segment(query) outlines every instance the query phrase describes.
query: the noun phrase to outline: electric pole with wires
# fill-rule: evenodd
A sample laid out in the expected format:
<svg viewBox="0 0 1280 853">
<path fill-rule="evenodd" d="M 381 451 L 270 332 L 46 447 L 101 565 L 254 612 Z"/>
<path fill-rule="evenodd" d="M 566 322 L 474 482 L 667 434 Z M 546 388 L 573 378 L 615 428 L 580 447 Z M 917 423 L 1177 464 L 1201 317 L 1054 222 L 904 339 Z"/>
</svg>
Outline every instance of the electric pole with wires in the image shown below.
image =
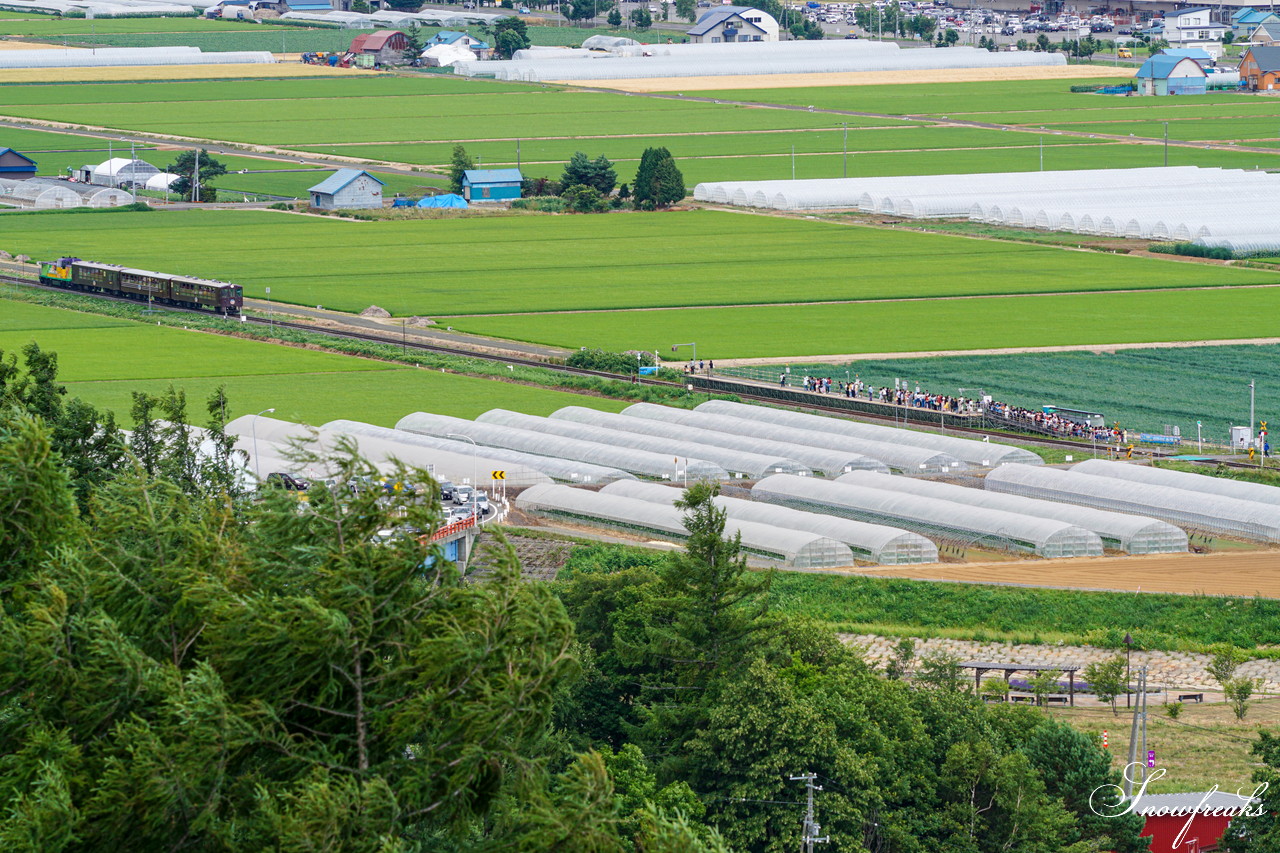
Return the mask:
<svg viewBox="0 0 1280 853">
<path fill-rule="evenodd" d="M 820 827 L 814 818 L 815 791 L 821 791 L 823 787 L 814 785 L 817 775 L 813 773 L 808 773 L 797 776 L 789 777 L 791 781 L 804 781 L 807 789 L 807 803 L 806 812 L 803 823 L 802 842 L 802 853 L 814 853 L 814 845 L 820 843 L 829 843 L 829 836 L 819 837 Z"/>
</svg>

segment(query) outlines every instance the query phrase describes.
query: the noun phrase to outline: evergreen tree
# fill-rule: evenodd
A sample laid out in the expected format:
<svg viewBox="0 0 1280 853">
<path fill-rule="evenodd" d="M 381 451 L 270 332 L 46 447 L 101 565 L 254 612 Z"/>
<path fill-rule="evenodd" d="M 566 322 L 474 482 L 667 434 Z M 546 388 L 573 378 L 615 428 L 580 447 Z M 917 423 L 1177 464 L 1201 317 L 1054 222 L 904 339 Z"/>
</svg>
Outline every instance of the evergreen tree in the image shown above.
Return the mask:
<svg viewBox="0 0 1280 853">
<path fill-rule="evenodd" d="M 178 193 L 184 200 L 198 202 L 216 202 L 216 189 L 210 185 L 213 180 L 227 172 L 224 164 L 210 156 L 207 150 L 201 148 L 198 153 L 193 150 L 186 150 L 179 154 L 175 161 L 167 166 L 165 170 L 179 176 L 170 186 L 170 192 Z"/>
<path fill-rule="evenodd" d="M 645 30 L 650 28 L 653 23 L 652 15 L 645 8 L 638 8 L 631 11 L 629 18 L 632 23 L 640 30 Z"/>
<path fill-rule="evenodd" d="M 611 162 L 603 155 L 591 160 L 584 152 L 576 152 L 567 163 L 559 184 L 566 190 L 574 186 L 583 186 L 593 188 L 603 197 L 611 194 L 616 184 L 616 173 Z"/>
<path fill-rule="evenodd" d="M 635 178 L 632 183 L 632 194 L 639 209 L 651 209 L 668 206 L 683 199 L 686 193 L 683 177 L 676 166 L 670 152 L 665 147 L 646 149 L 642 156 Z"/>
<path fill-rule="evenodd" d="M 610 11 L 606 18 L 607 23 L 612 27 L 621 27 L 622 23 L 622 17 L 620 12 L 617 8 L 610 10 Z"/>
<path fill-rule="evenodd" d="M 413 65 L 419 62 L 424 46 L 424 39 L 420 27 L 414 22 L 404 30 L 407 41 L 406 46 L 402 53 L 403 63 Z"/>
<path fill-rule="evenodd" d="M 457 144 L 453 147 L 451 162 L 449 169 L 450 192 L 460 195 L 463 191 L 464 172 L 468 170 L 474 170 L 476 166 L 474 161 L 468 154 L 465 148 L 461 144 Z"/>
<path fill-rule="evenodd" d="M 675 0 L 675 9 L 678 16 L 690 22 L 695 22 L 698 16 L 696 4 L 696 0 Z"/>
<path fill-rule="evenodd" d="M 527 26 L 523 20 L 514 16 L 510 16 L 498 19 L 493 25 L 493 33 L 495 52 L 504 59 L 510 59 L 516 50 L 526 49 L 532 45 L 528 35 Z"/>
</svg>

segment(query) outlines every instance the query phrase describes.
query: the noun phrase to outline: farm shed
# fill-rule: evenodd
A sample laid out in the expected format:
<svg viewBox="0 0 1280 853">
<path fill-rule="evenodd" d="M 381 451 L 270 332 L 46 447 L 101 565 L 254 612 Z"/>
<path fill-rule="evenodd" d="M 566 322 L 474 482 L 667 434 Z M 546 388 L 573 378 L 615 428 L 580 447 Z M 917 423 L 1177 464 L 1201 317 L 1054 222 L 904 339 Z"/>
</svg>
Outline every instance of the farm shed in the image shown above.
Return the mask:
<svg viewBox="0 0 1280 853">
<path fill-rule="evenodd" d="M 1280 46 L 1250 46 L 1243 55 L 1239 67 L 1240 78 L 1250 90 L 1272 90 L 1280 87 Z"/>
<path fill-rule="evenodd" d="M 470 203 L 489 201 L 499 201 L 520 199 L 523 176 L 519 169 L 502 169 L 500 170 L 465 170 L 463 180 L 463 196 Z"/>
<path fill-rule="evenodd" d="M 1100 538 L 1092 532 L 1063 522 L 943 500 L 836 482 L 783 475 L 775 475 L 758 482 L 752 489 L 753 498 L 809 511 L 835 514 L 861 521 L 904 528 L 929 537 L 958 541 L 966 545 L 1035 554 L 1047 558 L 1102 556 L 1103 548 Z"/>
<path fill-rule="evenodd" d="M 1220 841 L 1233 819 L 1261 803 L 1257 797 L 1219 790 L 1168 794 L 1139 793 L 1130 806 L 1134 813 L 1143 816 L 1145 822 L 1140 837 L 1150 839 L 1150 853 L 1179 853 L 1218 850 Z"/>
<path fill-rule="evenodd" d="M 1280 488 L 1273 486 L 1187 472 L 1170 470 L 1107 460 L 1087 460 L 1074 465 L 1070 470 L 1081 473 L 1169 487 L 1280 506 Z"/>
<path fill-rule="evenodd" d="M 12 180 L 23 180 L 34 177 L 37 169 L 36 161 L 10 148 L 0 148 L 0 177 Z"/>
<path fill-rule="evenodd" d="M 1041 458 L 1029 450 L 993 442 L 984 442 L 913 430 L 869 424 L 840 418 L 834 418 L 717 400 L 698 405 L 694 410 L 783 426 L 798 430 L 812 431 L 915 448 L 948 456 L 957 461 L 983 467 L 992 467 L 1010 462 L 1022 462 L 1026 464 L 1042 464 Z"/>
<path fill-rule="evenodd" d="M 846 483 L 952 501 L 974 506 L 1006 511 L 1064 522 L 1097 533 L 1106 548 L 1121 550 L 1131 554 L 1174 553 L 1188 551 L 1188 538 L 1185 532 L 1173 525 L 1156 519 L 989 491 L 934 481 L 890 476 L 868 472 L 854 472 L 838 478 L 837 482 Z"/>
<path fill-rule="evenodd" d="M 1189 530 L 1272 544 L 1280 543 L 1280 507 L 1245 500 L 1070 471 L 1007 464 L 990 473 L 985 480 L 985 489 L 1153 517 L 1172 523 Z"/>
<path fill-rule="evenodd" d="M 493 409 L 477 417 L 477 423 L 497 424 L 595 442 L 680 457 L 700 458 L 717 464 L 736 477 L 753 479 L 773 473 L 811 474 L 811 470 L 786 456 L 768 455 L 699 443 L 693 440 L 652 436 L 562 419 L 545 418 L 501 409 Z"/>
<path fill-rule="evenodd" d="M 1138 86 L 1138 93 L 1144 95 L 1195 95 L 1204 94 L 1206 90 L 1206 73 L 1199 63 L 1189 57 L 1164 55 L 1160 54 L 1147 59 L 1139 69 L 1135 76 Z"/>
<path fill-rule="evenodd" d="M 396 429 L 440 437 L 465 436 L 480 445 L 504 448 L 539 455 L 615 468 L 637 475 L 673 480 L 690 479 L 726 480 L 729 474 L 719 466 L 701 459 L 676 459 L 669 453 L 657 454 L 652 452 L 581 440 L 523 429 L 479 422 L 422 412 L 415 412 L 404 417 L 396 425 Z"/>
<path fill-rule="evenodd" d="M 854 453 L 844 453 L 756 436 L 734 434 L 697 424 L 697 413 L 643 403 L 632 406 L 621 415 L 575 406 L 565 407 L 551 414 L 551 418 L 564 420 L 672 439 L 677 439 L 754 453 L 769 454 L 794 460 L 816 472 L 831 476 L 853 470 L 872 470 L 889 472 L 884 463 Z M 651 406 L 655 411 L 652 417 L 638 416 L 632 410 L 639 406 Z M 667 418 L 664 414 L 677 412 L 690 418 Z"/>
<path fill-rule="evenodd" d="M 293 440 L 309 441 L 313 435 L 316 439 L 315 450 L 333 453 L 341 437 L 355 438 L 360 452 L 381 470 L 389 470 L 396 458 L 408 465 L 434 471 L 435 477 L 470 484 L 475 471 L 481 475 L 481 479 L 492 470 L 502 469 L 507 471 L 508 481 L 513 487 L 551 483 L 551 478 L 540 471 L 522 466 L 518 467 L 485 457 L 482 452 L 477 456 L 468 444 L 466 450 L 452 451 L 416 446 L 406 442 L 389 440 L 380 436 L 362 435 L 308 426 L 270 418 L 247 415 L 233 421 L 225 428 L 228 433 L 250 438 L 287 445 Z"/>
<path fill-rule="evenodd" d="M 732 519 L 768 524 L 788 529 L 818 534 L 846 544 L 858 560 L 884 565 L 905 565 L 936 562 L 939 558 L 936 545 L 923 536 L 888 526 L 869 524 L 836 516 L 802 511 L 778 505 L 719 495 L 713 502 Z M 601 492 L 669 505 L 683 494 L 681 490 L 665 485 L 633 481 L 615 483 L 605 487 Z"/>
<path fill-rule="evenodd" d="M 778 42 L 779 37 L 779 26 L 776 19 L 759 9 L 735 6 L 722 6 L 705 12 L 686 33 L 692 43 Z"/>
<path fill-rule="evenodd" d="M 382 65 L 392 65 L 407 64 L 403 54 L 409 47 L 408 36 L 398 30 L 381 30 L 376 32 L 358 35 L 352 42 L 348 52 L 360 56 L 372 56 L 375 63 Z"/>
<path fill-rule="evenodd" d="M 671 541 L 684 541 L 689 534 L 683 523 L 683 513 L 672 507 L 652 502 L 558 485 L 529 488 L 515 498 L 515 505 L 523 511 L 571 521 L 637 532 Z M 725 535 L 741 535 L 742 550 L 748 554 L 795 568 L 828 568 L 854 565 L 854 557 L 849 548 L 836 540 L 824 536 L 731 518 L 726 520 Z"/>
<path fill-rule="evenodd" d="M 501 464 L 500 470 L 521 467 L 539 471 L 556 480 L 574 483 L 592 484 L 635 479 L 632 475 L 617 469 L 490 447 L 484 450 L 485 458 Z M 466 454 L 473 453 L 473 447 L 469 442 L 426 435 L 347 420 L 336 420 L 322 425 L 322 429 L 358 435 L 365 435 L 420 447 Z M 480 473 L 484 475 L 495 469 L 489 468 Z"/>
<path fill-rule="evenodd" d="M 372 209 L 381 208 L 383 204 L 382 194 L 384 182 L 365 171 L 353 169 L 340 169 L 324 181 L 310 188 L 311 206 L 320 209 Z"/>
<path fill-rule="evenodd" d="M 0 198 L 4 203 L 26 208 L 45 209 L 78 207 L 84 205 L 81 196 L 69 188 L 69 185 L 60 186 L 54 183 L 35 181 L 0 178 Z"/>
</svg>

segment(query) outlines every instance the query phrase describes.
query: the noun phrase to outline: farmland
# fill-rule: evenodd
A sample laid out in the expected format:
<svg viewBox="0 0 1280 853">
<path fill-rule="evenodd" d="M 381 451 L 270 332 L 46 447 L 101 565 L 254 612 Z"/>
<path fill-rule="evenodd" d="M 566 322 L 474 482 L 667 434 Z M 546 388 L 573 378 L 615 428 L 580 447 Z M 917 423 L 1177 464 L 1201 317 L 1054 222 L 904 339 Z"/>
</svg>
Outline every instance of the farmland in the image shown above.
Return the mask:
<svg viewBox="0 0 1280 853">
<path fill-rule="evenodd" d="M 464 331 L 568 347 L 597 346 L 615 349 L 660 349 L 669 343 L 697 341 L 700 356 L 716 359 L 743 357 L 791 358 L 835 354 L 931 352 L 987 348 L 1253 338 L 1275 336 L 1276 326 L 1270 312 L 1280 310 L 1280 291 L 1270 288 L 1248 291 L 1248 311 L 1241 292 L 1233 289 L 1165 292 L 1060 295 L 827 305 L 775 306 L 449 318 L 449 324 Z"/>
<path fill-rule="evenodd" d="M 1118 350 L 1113 353 L 1068 352 L 962 356 L 891 360 L 869 360 L 840 365 L 790 364 L 793 373 L 832 376 L 843 380 L 847 369 L 875 387 L 888 386 L 899 376 L 936 393 L 957 393 L 958 388 L 971 386 L 980 376 L 983 390 L 997 400 L 1034 409 L 1049 403 L 1104 413 L 1109 421 L 1140 432 L 1163 432 L 1166 425 L 1179 425 L 1183 436 L 1194 441 L 1197 421 L 1202 421 L 1204 439 L 1225 444 L 1229 426 L 1247 421 L 1248 381 L 1255 379 L 1262 420 L 1268 418 L 1280 396 L 1280 345 L 1252 345 L 1187 348 Z M 759 378 L 777 379 L 775 370 L 762 368 L 754 371 Z"/>
<path fill-rule="evenodd" d="M 114 411 L 127 422 L 132 391 L 160 392 L 172 385 L 186 391 L 189 401 L 198 402 L 219 385 L 226 385 L 234 417 L 275 406 L 277 417 L 318 424 L 336 418 L 353 418 L 388 426 L 428 399 L 432 411 L 471 418 L 493 407 L 496 394 L 505 405 L 542 415 L 566 405 L 581 405 L 617 411 L 626 403 L 562 392 L 400 366 L 378 361 L 195 332 L 4 300 L 0 304 L 0 350 L 14 353 L 34 338 L 43 349 L 58 352 L 61 379 L 68 385 L 70 394 Z"/>
<path fill-rule="evenodd" d="M 885 299 L 1094 290 L 1280 284 L 1280 276 L 1268 271 L 1069 251 L 1047 247 L 711 211 L 583 217 L 534 216 L 370 223 L 291 216 L 273 212 L 180 211 L 69 217 L 56 214 L 11 214 L 4 220 L 5 250 L 39 258 L 64 254 L 239 282 L 252 297 L 271 285 L 274 300 L 358 311 L 374 303 L 396 314 L 448 315 Z M 574 314 L 538 322 L 540 335 L 590 316 Z M 902 307 L 860 305 L 847 308 L 820 307 L 819 312 L 903 311 Z M 645 326 L 659 315 L 645 314 L 621 322 Z M 507 274 L 515 264 L 519 269 L 519 287 L 513 289 Z M 439 245 L 468 247 L 464 252 L 439 253 Z M 495 319 L 499 326 L 513 321 L 527 328 L 527 318 Z M 583 259 L 589 259 L 590 274 L 581 275 Z M 941 266 L 947 276 L 929 274 Z"/>
</svg>

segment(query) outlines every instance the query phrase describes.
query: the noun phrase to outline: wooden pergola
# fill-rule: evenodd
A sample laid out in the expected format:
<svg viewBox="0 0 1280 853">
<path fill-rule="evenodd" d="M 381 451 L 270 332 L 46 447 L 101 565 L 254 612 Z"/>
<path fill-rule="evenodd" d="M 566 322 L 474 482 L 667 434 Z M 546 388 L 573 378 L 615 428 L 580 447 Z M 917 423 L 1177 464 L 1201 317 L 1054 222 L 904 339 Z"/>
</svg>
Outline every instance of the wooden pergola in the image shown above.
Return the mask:
<svg viewBox="0 0 1280 853">
<path fill-rule="evenodd" d="M 970 661 L 959 664 L 963 668 L 973 669 L 975 673 L 975 692 L 980 692 L 982 676 L 987 672 L 991 671 L 1002 672 L 1007 683 L 1014 672 L 1040 672 L 1052 670 L 1060 671 L 1068 676 L 1068 700 L 1070 706 L 1074 706 L 1075 678 L 1076 673 L 1085 667 L 1078 664 L 1051 665 L 1016 663 L 1006 663 L 975 661 Z"/>
</svg>

